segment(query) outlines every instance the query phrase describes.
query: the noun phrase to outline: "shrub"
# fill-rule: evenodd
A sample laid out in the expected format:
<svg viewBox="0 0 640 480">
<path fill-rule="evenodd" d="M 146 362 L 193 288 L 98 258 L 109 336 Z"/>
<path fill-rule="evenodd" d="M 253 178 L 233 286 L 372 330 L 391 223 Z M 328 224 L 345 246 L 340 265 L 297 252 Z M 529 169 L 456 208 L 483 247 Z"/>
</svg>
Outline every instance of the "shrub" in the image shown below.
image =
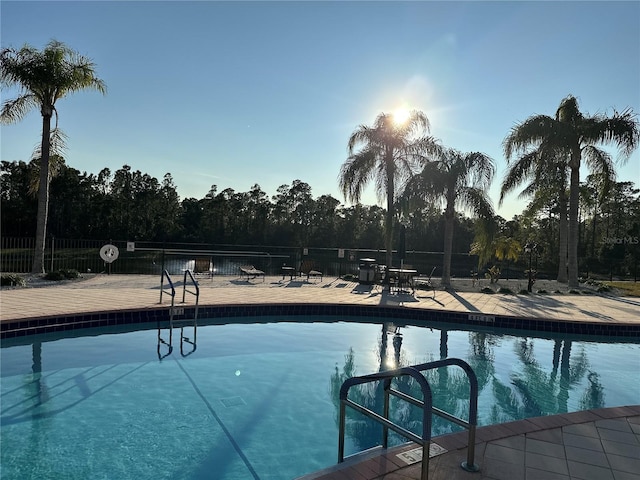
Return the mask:
<svg viewBox="0 0 640 480">
<path fill-rule="evenodd" d="M 499 280 L 501 271 L 498 267 L 494 265 L 485 273 L 485 278 L 490 279 L 490 283 L 495 283 Z"/>
<path fill-rule="evenodd" d="M 557 294 L 562 294 L 564 293 L 560 290 L 556 290 L 552 293 Z"/>
<path fill-rule="evenodd" d="M 598 293 L 609 292 L 611 291 L 611 287 L 608 285 L 604 284 L 600 284 L 597 288 L 597 291 Z"/>
<path fill-rule="evenodd" d="M 520 289 L 518 292 L 518 294 L 523 295 L 529 295 L 529 291 L 526 289 Z"/>
<path fill-rule="evenodd" d="M 501 287 L 500 289 L 499 287 L 498 293 L 505 294 L 513 294 L 513 292 L 510 288 L 506 287 Z"/>
<path fill-rule="evenodd" d="M 0 286 L 26 286 L 26 280 L 21 276 L 17 274 L 11 273 L 6 274 L 2 274 L 0 277 Z"/>
<path fill-rule="evenodd" d="M 48 272 L 44 278 L 48 280 L 59 281 L 69 279 L 74 279 L 79 277 L 80 275 L 78 271 L 74 269 L 60 269 L 60 270 Z"/>
<path fill-rule="evenodd" d="M 581 294 L 580 290 L 572 289 L 567 293 L 572 294 L 577 294 L 577 295 Z"/>
<path fill-rule="evenodd" d="M 488 287 L 485 287 L 480 290 L 481 293 L 492 294 L 496 293 L 495 292 L 492 288 Z"/>
<path fill-rule="evenodd" d="M 545 295 L 543 294 L 548 294 L 548 291 L 544 289 L 539 289 L 537 292 L 537 294 L 540 294 Z"/>
</svg>

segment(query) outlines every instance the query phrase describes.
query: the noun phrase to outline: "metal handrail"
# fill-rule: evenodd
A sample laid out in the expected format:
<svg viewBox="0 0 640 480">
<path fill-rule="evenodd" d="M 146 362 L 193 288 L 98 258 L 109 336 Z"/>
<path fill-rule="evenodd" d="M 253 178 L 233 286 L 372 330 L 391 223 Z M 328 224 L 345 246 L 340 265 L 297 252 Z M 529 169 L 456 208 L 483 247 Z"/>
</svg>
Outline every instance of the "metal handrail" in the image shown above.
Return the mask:
<svg viewBox="0 0 640 480">
<path fill-rule="evenodd" d="M 173 315 L 173 310 L 175 298 L 175 288 L 167 270 L 165 269 L 162 273 L 161 280 L 160 299 L 159 303 L 162 304 L 162 297 L 163 293 L 167 293 L 167 294 L 171 295 L 171 318 Z M 164 282 L 165 276 L 167 280 L 172 291 L 165 291 L 165 287 Z"/>
<path fill-rule="evenodd" d="M 477 409 L 478 383 L 476 374 L 468 363 L 458 358 L 449 358 L 421 364 L 412 367 L 420 372 L 448 366 L 457 366 L 463 369 L 468 378 L 470 387 L 469 404 L 469 420 L 466 421 L 435 407 L 432 407 L 432 413 L 439 416 L 468 430 L 468 439 L 467 460 L 460 465 L 465 471 L 474 472 L 479 471 L 479 467 L 474 463 L 475 449 L 475 437 L 477 425 Z M 399 397 L 407 395 L 396 390 L 392 389 L 391 394 Z M 422 406 L 418 402 L 416 406 Z M 412 402 L 405 398 L 408 401 Z"/>
<path fill-rule="evenodd" d="M 197 345 L 197 323 L 199 303 L 199 295 L 200 291 L 198 283 L 190 270 L 186 270 L 184 274 L 182 303 L 185 303 L 186 293 L 192 294 L 196 297 L 193 324 L 193 339 L 191 340 L 184 335 L 184 325 L 180 325 L 180 352 L 183 357 L 187 357 L 196 351 Z M 158 327 L 158 342 L 157 351 L 159 360 L 163 359 L 171 354 L 173 350 L 172 339 L 172 335 L 174 324 L 176 290 L 174 285 L 166 268 L 162 274 L 161 280 L 160 303 L 162 303 L 162 294 L 166 293 L 171 296 L 171 300 L 169 324 L 169 335 L 168 342 L 162 338 L 160 325 Z M 162 344 L 167 345 L 168 349 L 167 353 L 163 355 L 160 350 Z M 185 342 L 191 345 L 191 350 L 186 353 L 184 347 Z M 188 278 L 193 285 L 195 290 L 190 290 L 187 288 Z M 165 290 L 165 277 L 171 290 Z"/>
<path fill-rule="evenodd" d="M 184 273 L 183 284 L 183 290 L 182 303 L 185 303 L 185 297 L 186 293 L 192 294 L 196 297 L 195 310 L 195 318 L 197 319 L 198 315 L 199 293 L 200 293 L 199 284 L 195 279 L 191 271 L 187 269 Z M 187 289 L 187 278 L 188 276 L 196 291 L 194 291 Z"/>
<path fill-rule="evenodd" d="M 185 297 L 186 293 L 190 293 L 196 297 L 195 302 L 195 309 L 193 322 L 193 340 L 190 340 L 188 337 L 184 336 L 184 326 L 181 326 L 180 333 L 180 352 L 183 357 L 187 357 L 195 352 L 197 347 L 197 323 L 199 303 L 199 295 L 200 291 L 199 286 L 191 271 L 187 269 L 184 274 L 183 283 L 183 290 L 182 303 L 185 303 Z M 187 278 L 189 278 L 195 289 L 195 291 L 189 290 L 187 287 Z M 184 343 L 187 343 L 191 345 L 191 350 L 185 353 L 184 348 Z"/>
<path fill-rule="evenodd" d="M 180 336 L 180 352 L 183 357 L 187 357 L 195 352 L 197 348 L 197 329 L 196 320 L 194 319 L 193 341 L 188 338 L 189 337 L 184 336 L 184 326 L 181 327 Z M 184 347 L 184 343 L 187 343 L 191 345 L 191 350 L 185 353 Z"/>
<path fill-rule="evenodd" d="M 431 420 L 433 413 L 469 430 L 467 460 L 460 465 L 465 471 L 475 472 L 479 471 L 479 467 L 474 463 L 475 449 L 475 435 L 477 424 L 477 406 L 478 386 L 477 377 L 469 365 L 461 359 L 450 358 L 402 368 L 348 379 L 343 383 L 340 392 L 340 414 L 338 460 L 339 464 L 344 461 L 344 442 L 347 405 L 378 422 L 383 425 L 382 447 L 386 449 L 388 445 L 388 430 L 390 429 L 422 446 L 422 459 L 421 480 L 428 480 L 429 448 L 431 437 Z M 466 421 L 433 406 L 430 386 L 421 372 L 452 365 L 461 367 L 468 376 L 470 387 L 469 421 Z M 389 398 L 390 394 L 421 408 L 423 412 L 423 432 L 421 437 L 395 424 L 389 420 Z M 348 392 L 351 386 L 384 380 L 384 410 L 382 416 L 348 399 Z M 410 375 L 417 381 L 421 388 L 423 397 L 422 401 L 391 387 L 391 383 L 394 378 L 405 375 Z"/>
<path fill-rule="evenodd" d="M 346 405 L 375 420 L 383 425 L 383 448 L 387 448 L 388 442 L 388 430 L 390 429 L 422 446 L 423 456 L 421 475 L 422 480 L 428 480 L 429 448 L 431 437 L 431 416 L 432 398 L 431 389 L 425 377 L 418 371 L 410 366 L 394 370 L 376 373 L 364 376 L 349 378 L 342 384 L 340 391 L 340 417 L 339 434 L 338 463 L 343 463 L 344 455 L 346 412 Z M 421 388 L 424 401 L 423 408 L 422 436 L 417 435 L 397 425 L 389 420 L 389 393 L 391 381 L 394 377 L 402 376 L 408 375 L 414 378 Z M 351 386 L 384 380 L 384 417 L 367 408 L 348 399 L 348 392 Z"/>
</svg>

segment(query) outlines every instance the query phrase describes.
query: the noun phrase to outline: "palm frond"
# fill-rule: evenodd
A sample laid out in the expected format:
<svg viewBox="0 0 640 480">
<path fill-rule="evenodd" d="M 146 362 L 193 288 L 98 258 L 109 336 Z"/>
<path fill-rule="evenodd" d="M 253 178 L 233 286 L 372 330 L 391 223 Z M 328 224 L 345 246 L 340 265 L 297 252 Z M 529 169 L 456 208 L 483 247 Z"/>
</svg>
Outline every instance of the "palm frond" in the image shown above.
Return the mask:
<svg viewBox="0 0 640 480">
<path fill-rule="evenodd" d="M 472 187 L 465 187 L 457 194 L 457 203 L 463 209 L 471 212 L 475 217 L 482 218 L 493 218 L 495 214 L 492 204 L 485 190 L 480 188 Z"/>
<path fill-rule="evenodd" d="M 583 144 L 592 143 L 601 143 L 607 145 L 615 145 L 618 149 L 621 160 L 625 162 L 636 148 L 640 142 L 640 126 L 637 117 L 631 110 L 628 109 L 621 113 L 614 113 L 613 117 L 598 116 L 590 117 L 584 120 L 580 127 L 580 131 Z"/>
<path fill-rule="evenodd" d="M 504 176 L 501 187 L 499 201 L 499 205 L 502 205 L 505 196 L 526 180 L 531 178 L 535 169 L 536 163 L 539 158 L 539 152 L 537 151 L 530 152 L 519 157 L 518 161 L 511 164 Z"/>
<path fill-rule="evenodd" d="M 377 152 L 367 149 L 356 154 L 350 155 L 346 162 L 342 165 L 338 179 L 339 187 L 345 197 L 351 201 L 359 202 L 363 190 L 376 173 L 375 166 L 377 159 Z"/>
<path fill-rule="evenodd" d="M 26 93 L 14 99 L 5 101 L 0 112 L 0 122 L 3 124 L 9 124 L 18 122 L 24 118 L 29 111 L 38 106 L 37 97 L 32 94 Z"/>
<path fill-rule="evenodd" d="M 49 141 L 50 149 L 50 155 L 53 156 L 63 157 L 66 150 L 67 146 L 66 142 L 68 138 L 66 134 L 59 128 L 55 128 L 50 131 L 50 137 Z M 33 159 L 37 159 L 41 158 L 42 154 L 42 146 L 41 141 L 35 145 L 31 158 Z"/>
<path fill-rule="evenodd" d="M 515 125 L 507 136 L 503 142 L 503 146 L 505 157 L 509 160 L 514 153 L 524 152 L 529 148 L 536 148 L 546 138 L 552 135 L 557 126 L 558 122 L 552 118 L 546 115 L 535 115 L 522 122 Z"/>
<path fill-rule="evenodd" d="M 603 192 L 607 192 L 610 190 L 611 186 L 616 180 L 616 173 L 612 158 L 607 152 L 592 145 L 590 145 L 583 148 L 582 153 L 582 157 L 591 172 L 599 176 L 602 180 L 602 188 Z"/>
<path fill-rule="evenodd" d="M 488 189 L 493 179 L 496 169 L 494 160 L 489 156 L 480 152 L 470 152 L 463 156 L 466 169 L 470 178 L 469 179 L 471 183 L 481 189 Z"/>
</svg>

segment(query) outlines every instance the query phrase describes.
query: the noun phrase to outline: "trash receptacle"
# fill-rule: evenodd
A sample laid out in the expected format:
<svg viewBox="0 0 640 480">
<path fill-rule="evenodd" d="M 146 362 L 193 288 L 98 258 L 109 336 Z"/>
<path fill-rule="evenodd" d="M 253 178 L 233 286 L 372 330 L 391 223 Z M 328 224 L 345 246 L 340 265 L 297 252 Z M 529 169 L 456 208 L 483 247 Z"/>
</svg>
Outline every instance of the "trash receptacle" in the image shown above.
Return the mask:
<svg viewBox="0 0 640 480">
<path fill-rule="evenodd" d="M 375 259 L 368 258 L 360 259 L 359 270 L 359 283 L 364 284 L 373 284 L 375 280 L 375 275 L 377 267 Z"/>
</svg>

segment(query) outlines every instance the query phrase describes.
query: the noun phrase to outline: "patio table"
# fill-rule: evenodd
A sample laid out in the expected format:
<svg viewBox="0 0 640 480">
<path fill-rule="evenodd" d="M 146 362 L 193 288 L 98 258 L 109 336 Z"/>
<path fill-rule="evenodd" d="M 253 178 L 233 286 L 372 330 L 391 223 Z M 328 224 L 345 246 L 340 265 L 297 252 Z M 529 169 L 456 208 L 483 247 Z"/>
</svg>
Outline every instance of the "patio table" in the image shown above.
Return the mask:
<svg viewBox="0 0 640 480">
<path fill-rule="evenodd" d="M 409 291 L 403 289 L 406 287 L 411 287 L 411 293 L 414 295 L 415 291 L 413 279 L 418 274 L 417 270 L 413 269 L 393 268 L 389 268 L 389 277 L 395 279 L 396 289 L 396 293 L 409 293 Z M 390 286 L 390 293 L 393 293 L 391 289 L 391 283 Z"/>
</svg>

